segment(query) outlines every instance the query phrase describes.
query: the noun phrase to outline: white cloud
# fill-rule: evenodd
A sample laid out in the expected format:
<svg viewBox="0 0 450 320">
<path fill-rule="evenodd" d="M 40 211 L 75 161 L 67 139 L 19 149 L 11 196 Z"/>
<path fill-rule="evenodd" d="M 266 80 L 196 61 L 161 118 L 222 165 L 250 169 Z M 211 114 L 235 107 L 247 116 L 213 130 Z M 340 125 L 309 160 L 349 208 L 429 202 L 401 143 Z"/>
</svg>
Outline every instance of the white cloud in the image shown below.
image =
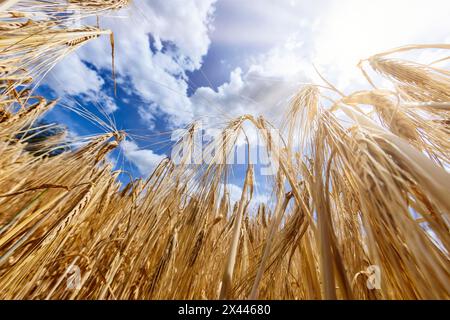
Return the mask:
<svg viewBox="0 0 450 320">
<path fill-rule="evenodd" d="M 239 201 L 241 197 L 242 193 L 242 188 L 234 184 L 227 184 L 226 187 L 229 194 L 230 199 L 231 203 L 233 203 Z"/>
<path fill-rule="evenodd" d="M 111 16 L 100 18 L 101 28 L 113 30 L 115 40 L 115 64 L 118 84 L 142 98 L 146 103 L 138 107 L 138 112 L 150 129 L 154 128 L 155 116 L 167 116 L 171 126 L 181 125 L 192 120 L 193 114 L 190 101 L 187 96 L 188 85 L 186 81 L 185 71 L 201 67 L 202 58 L 207 52 L 210 42 L 208 33 L 215 0 L 142 1 L 137 0 L 132 2 L 130 7 Z M 117 107 L 114 100 L 103 91 L 104 81 L 96 72 L 88 67 L 85 62 L 91 63 L 99 70 L 111 71 L 111 44 L 106 36 L 90 42 L 56 66 L 45 81 L 55 92 L 69 96 L 80 96 L 99 105 L 108 113 L 116 111 Z M 145 149 L 141 149 L 133 142 L 125 141 L 122 146 L 126 157 L 135 164 L 141 173 L 145 175 L 150 173 L 154 167 L 164 157 Z M 154 40 L 153 46 L 157 52 L 150 51 L 150 35 Z M 172 44 L 165 49 L 163 42 Z M 87 21 L 95 25 L 95 19 Z"/>
<path fill-rule="evenodd" d="M 312 68 L 308 66 L 301 59 L 297 59 L 297 52 L 302 49 L 302 45 L 293 45 L 291 40 L 285 44 L 274 48 L 265 54 L 259 55 L 251 59 L 251 64 L 245 73 L 239 67 L 231 72 L 229 82 L 225 83 L 215 91 L 208 87 L 199 88 L 191 98 L 195 118 L 202 118 L 206 123 L 206 127 L 219 125 L 227 120 L 246 114 L 250 114 L 256 117 L 263 116 L 275 122 L 280 120 L 292 95 L 296 93 L 301 84 L 309 80 L 304 71 Z"/>
<path fill-rule="evenodd" d="M 184 0 L 166 1 L 158 0 L 152 1 L 136 0 L 127 8 L 109 16 L 99 18 L 101 28 L 113 30 L 115 41 L 115 62 L 118 82 L 123 85 L 125 81 L 146 103 L 140 109 L 140 114 L 160 115 L 167 115 L 171 125 L 176 126 L 191 120 L 192 113 L 190 101 L 187 97 L 188 86 L 185 74 L 187 70 L 195 70 L 201 66 L 202 58 L 207 52 L 210 42 L 208 35 L 215 0 Z M 77 51 L 77 55 L 72 55 L 54 69 L 46 82 L 56 91 L 71 95 L 81 95 L 90 96 L 92 92 L 100 92 L 104 82 L 94 70 L 89 69 L 83 61 L 91 63 L 98 69 L 111 70 L 111 45 L 108 37 L 102 37 L 88 43 Z M 111 98 L 106 103 L 105 109 L 115 110 Z M 150 50 L 150 35 L 154 40 L 154 47 L 157 51 Z M 96 24 L 95 18 L 88 19 L 89 24 Z M 164 47 L 163 42 L 170 45 Z M 146 116 L 147 120 L 153 116 Z"/>
<path fill-rule="evenodd" d="M 104 85 L 104 80 L 98 75 L 96 71 L 88 67 L 80 58 L 77 54 L 73 54 L 64 58 L 60 63 L 55 66 L 44 80 L 44 84 L 48 86 L 61 97 L 69 97 L 79 96 L 85 101 L 93 103 L 105 112 L 109 114 L 115 112 L 118 108 L 113 98 L 107 95 L 102 89 Z"/>
<path fill-rule="evenodd" d="M 326 77 L 343 89 L 361 85 L 363 80 L 355 66 L 358 60 L 378 51 L 408 43 L 421 42 L 438 42 L 448 39 L 450 2 L 443 0 L 395 0 L 366 1 L 356 0 L 320 0 L 313 2 L 296 0 L 262 0 L 257 3 L 230 0 L 217 3 L 218 11 L 213 24 L 212 19 L 215 0 L 165 1 L 161 0 L 151 1 L 135 0 L 128 10 L 100 19 L 100 26 L 114 31 L 116 50 L 116 69 L 119 81 L 125 87 L 127 83 L 146 103 L 139 107 L 139 113 L 152 129 L 155 117 L 168 116 L 170 126 L 177 127 L 200 117 L 234 116 L 246 113 L 278 116 L 281 103 L 285 103 L 297 86 L 292 81 L 318 80 L 310 65 L 314 62 Z M 247 61 L 240 61 L 242 66 L 231 73 L 229 82 L 224 84 L 215 92 L 208 88 L 199 88 L 192 99 L 187 98 L 188 83 L 185 72 L 200 67 L 211 41 L 208 34 L 211 29 L 212 40 L 221 45 L 240 48 L 253 54 Z M 67 62 L 58 65 L 53 73 L 58 75 L 64 85 L 49 81 L 52 86 L 69 94 L 76 94 L 99 90 L 103 84 L 101 79 L 76 56 L 72 56 Z M 101 69 L 111 69 L 111 51 L 109 39 L 104 37 L 88 44 L 79 51 L 80 57 Z M 153 39 L 154 51 L 150 50 L 150 34 Z M 259 47 L 259 54 L 254 55 L 254 46 Z M 79 70 L 76 75 L 71 75 L 71 70 Z"/>
<path fill-rule="evenodd" d="M 350 64 L 353 68 L 360 59 L 389 48 L 413 43 L 428 42 L 426 43 L 449 41 L 450 18 L 449 20 L 450 4 L 449 0 L 392 0 L 317 0 L 313 2 L 304 0 L 259 0 L 257 4 L 251 1 L 228 0 L 217 3 L 217 17 L 215 21 L 215 29 L 211 36 L 213 42 L 250 51 L 256 47 L 260 51 L 267 51 L 280 46 L 294 36 L 301 40 L 304 46 L 298 58 L 305 59 L 310 63 L 314 61 L 329 67 L 341 68 L 345 72 Z"/>
<path fill-rule="evenodd" d="M 347 0 L 331 1 L 326 11 L 319 18 L 319 25 L 314 34 L 314 39 L 312 51 L 316 62 L 321 65 L 342 88 L 351 87 L 352 83 L 361 79 L 360 74 L 356 68 L 358 61 L 380 52 L 396 47 L 410 44 L 425 43 L 435 43 L 444 42 L 449 40 L 450 21 L 449 17 L 450 11 L 450 2 L 445 0 L 398 0 L 394 1 L 384 0 L 375 1 Z"/>
<path fill-rule="evenodd" d="M 261 0 L 257 2 L 232 0 L 218 2 L 214 29 L 211 20 L 215 0 L 195 0 L 153 1 L 135 0 L 128 11 L 121 11 L 113 17 L 100 19 L 100 26 L 114 31 L 116 50 L 116 69 L 118 81 L 124 88 L 140 96 L 146 103 L 138 107 L 139 113 L 152 129 L 157 117 L 167 116 L 171 127 L 181 126 L 195 119 L 203 119 L 212 127 L 244 114 L 263 115 L 275 123 L 285 111 L 286 104 L 303 82 L 320 82 L 312 67 L 312 63 L 316 64 L 324 76 L 343 90 L 354 89 L 361 86 L 364 80 L 355 66 L 359 60 L 379 51 L 409 43 L 440 42 L 448 41 L 450 2 L 446 0 L 381 0 L 377 1 L 361 0 L 318 0 L 313 4 L 309 1 L 279 0 Z M 68 94 L 87 94 L 92 91 L 100 92 L 104 81 L 81 61 L 88 61 L 99 69 L 111 70 L 111 48 L 107 36 L 89 43 L 67 61 L 57 66 L 54 71 L 62 81 L 47 80 L 51 86 Z M 186 96 L 189 85 L 185 71 L 201 68 L 203 56 L 207 53 L 211 40 L 222 46 L 235 49 L 234 53 L 242 59 L 238 65 L 230 74 L 230 79 L 215 91 L 210 88 L 198 88 L 192 97 Z M 151 159 L 158 156 L 147 150 L 141 150 L 135 145 L 128 145 L 129 160 L 134 159 L 146 171 L 143 158 L 147 156 Z M 150 51 L 150 34 L 153 40 Z"/>
<path fill-rule="evenodd" d="M 134 164 L 142 175 L 147 176 L 152 173 L 152 172 L 156 167 L 166 156 L 155 154 L 152 150 L 146 149 L 140 149 L 136 143 L 128 140 L 126 140 L 121 143 L 121 147 L 123 151 L 126 158 Z"/>
<path fill-rule="evenodd" d="M 293 33 L 300 32 L 306 25 L 311 24 L 309 18 L 314 16 L 321 12 L 325 9 L 327 1 L 319 0 L 312 1 L 274 0 L 245 1 L 239 0 L 228 0 L 217 2 L 217 15 L 214 25 L 214 31 L 211 36 L 212 41 L 226 46 L 254 48 L 270 50 L 270 48 L 283 44 Z"/>
<path fill-rule="evenodd" d="M 265 193 L 260 190 L 256 190 L 260 192 L 255 192 L 253 195 L 252 199 L 251 206 L 257 206 L 260 204 L 269 204 L 271 199 L 271 195 L 269 193 Z M 230 201 L 232 205 L 241 199 L 242 192 L 242 188 L 241 187 L 234 184 L 227 184 L 226 186 L 229 193 Z M 224 186 L 223 184 L 222 189 Z"/>
<path fill-rule="evenodd" d="M 167 41 L 171 41 L 176 44 L 181 55 L 190 59 L 191 68 L 200 68 L 202 58 L 207 52 L 210 41 L 208 34 L 208 30 L 214 9 L 213 4 L 216 0 L 174 0 L 170 1 L 162 0 L 157 0 L 153 1 L 135 1 L 136 8 L 145 16 L 144 27 L 158 39 Z"/>
<path fill-rule="evenodd" d="M 381 51 L 412 43 L 436 43 L 449 41 L 450 20 L 448 16 L 450 9 L 450 2 L 445 0 L 395 0 L 366 1 L 358 0 L 319 0 L 312 3 L 308 1 L 280 1 L 262 0 L 257 3 L 232 0 L 218 3 L 218 19 L 211 39 L 224 45 L 242 48 L 248 47 L 251 53 L 253 47 L 270 48 L 261 54 L 252 54 L 245 63 L 241 61 L 242 67 L 231 72 L 229 81 L 218 88 L 217 93 L 209 88 L 199 88 L 191 99 L 195 117 L 204 119 L 212 125 L 219 119 L 223 122 L 226 118 L 244 114 L 263 115 L 270 120 L 275 121 L 283 114 L 284 106 L 302 82 L 323 83 L 313 68 L 314 63 L 323 75 L 340 89 L 347 91 L 367 87 L 367 83 L 356 66 L 359 60 Z M 219 10 L 227 12 L 221 15 Z"/>
<path fill-rule="evenodd" d="M 104 83 L 104 80 L 93 70 L 87 67 L 76 54 L 71 54 L 65 58 L 53 68 L 49 75 L 45 78 L 44 83 L 51 87 L 56 92 L 60 94 L 74 95 L 87 94 L 93 94 L 101 90 Z"/>
<path fill-rule="evenodd" d="M 133 88 L 133 92 L 142 98 L 146 103 L 140 107 L 140 114 L 147 119 L 152 119 L 156 116 L 167 115 L 170 125 L 177 126 L 192 120 L 192 106 L 187 96 L 188 85 L 185 74 L 187 70 L 191 71 L 201 66 L 202 57 L 206 54 L 210 41 L 208 35 L 214 0 L 166 1 L 133 1 L 130 8 L 122 12 L 125 18 L 109 17 L 101 18 L 101 27 L 110 29 L 114 32 L 115 42 L 115 59 L 118 77 L 128 79 L 127 83 Z M 111 69 L 111 50 L 109 39 L 103 38 L 89 43 L 79 51 L 80 56 L 100 69 Z M 154 40 L 153 46 L 157 51 L 150 50 L 150 34 Z M 164 49 L 162 41 L 167 45 Z"/>
<path fill-rule="evenodd" d="M 115 102 L 113 98 L 107 95 L 103 92 L 101 92 L 96 100 L 96 101 L 101 107 L 105 112 L 109 114 L 114 112 L 117 111 L 118 107 Z"/>
</svg>

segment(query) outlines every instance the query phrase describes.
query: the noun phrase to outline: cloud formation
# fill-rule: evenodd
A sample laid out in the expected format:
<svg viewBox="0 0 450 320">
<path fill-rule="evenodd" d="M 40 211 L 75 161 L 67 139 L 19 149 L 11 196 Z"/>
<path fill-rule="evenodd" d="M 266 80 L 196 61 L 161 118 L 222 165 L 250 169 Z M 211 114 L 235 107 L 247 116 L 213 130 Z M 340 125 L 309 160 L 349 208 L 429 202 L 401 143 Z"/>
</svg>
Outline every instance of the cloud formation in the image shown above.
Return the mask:
<svg viewBox="0 0 450 320">
<path fill-rule="evenodd" d="M 298 52 L 302 50 L 302 44 L 289 40 L 285 43 L 265 53 L 252 58 L 245 73 L 241 68 L 237 68 L 231 72 L 229 81 L 225 83 L 215 91 L 208 87 L 199 88 L 191 98 L 195 118 L 203 120 L 207 126 L 216 126 L 225 119 L 229 120 L 245 114 L 250 114 L 256 117 L 263 116 L 275 122 L 279 120 L 291 98 L 302 84 L 310 80 L 306 71 L 311 74 L 311 66 L 306 65 L 304 61 L 298 57 Z"/>
<path fill-rule="evenodd" d="M 143 176 L 148 176 L 155 168 L 166 156 L 155 154 L 152 150 L 146 149 L 140 149 L 137 144 L 132 141 L 126 140 L 121 143 L 121 147 L 124 153 L 125 157 L 135 165 Z"/>
<path fill-rule="evenodd" d="M 138 113 L 147 124 L 150 130 L 154 128 L 156 117 L 165 117 L 170 127 L 180 126 L 193 119 L 192 104 L 187 95 L 188 85 L 186 72 L 200 68 L 203 56 L 207 53 L 210 42 L 208 35 L 211 23 L 215 0 L 183 0 L 169 1 L 157 0 L 153 1 L 135 0 L 129 8 L 115 13 L 110 17 L 101 18 L 100 23 L 101 28 L 113 30 L 115 40 L 115 62 L 117 81 L 124 89 L 139 97 L 143 103 L 138 106 Z M 103 37 L 87 44 L 55 67 L 44 81 L 52 90 L 69 97 L 79 97 L 102 107 L 106 112 L 111 113 L 118 110 L 113 98 L 104 91 L 105 81 L 89 64 L 97 70 L 111 71 L 111 46 L 108 37 Z M 155 162 L 161 158 L 150 150 L 141 150 L 135 143 L 125 142 L 123 148 L 128 159 L 133 162 L 144 175 L 150 172 Z M 94 19 L 87 21 L 90 25 L 97 23 Z"/>
<path fill-rule="evenodd" d="M 187 96 L 188 83 L 185 73 L 201 67 L 202 58 L 207 52 L 210 41 L 208 35 L 215 0 L 163 1 L 150 1 L 137 0 L 127 9 L 115 13 L 110 17 L 105 17 L 100 20 L 101 27 L 112 30 L 115 38 L 116 68 L 119 83 L 132 89 L 133 93 L 140 97 L 143 101 L 141 108 L 151 114 L 168 117 L 169 123 L 175 126 L 181 124 L 180 119 L 190 120 L 192 113 L 190 101 Z M 96 72 L 87 66 L 85 62 L 92 64 L 98 70 L 111 70 L 111 46 L 108 37 L 103 37 L 87 44 L 53 69 L 46 82 L 53 90 L 70 95 L 88 95 L 94 92 L 101 92 L 104 81 Z M 95 20 L 87 20 L 90 24 L 95 24 Z M 109 99 L 106 104 L 111 105 Z"/>
<path fill-rule="evenodd" d="M 217 24 L 211 37 L 213 41 L 226 45 L 249 50 L 253 53 L 241 62 L 241 67 L 232 71 L 229 80 L 215 91 L 210 88 L 198 88 L 191 100 L 195 117 L 214 121 L 213 115 L 236 116 L 244 114 L 262 115 L 275 122 L 290 98 L 303 82 L 323 83 L 313 68 L 314 64 L 325 77 L 343 91 L 349 91 L 367 87 L 367 83 L 357 67 L 359 60 L 388 49 L 413 43 L 436 43 L 449 41 L 450 19 L 446 18 L 450 10 L 450 2 L 443 0 L 431 0 L 426 2 L 419 0 L 378 1 L 344 0 L 319 0 L 312 3 L 308 1 L 280 1 L 260 0 L 257 7 L 252 3 L 243 4 L 236 0 L 231 0 L 218 4 Z M 271 48 L 258 54 L 254 54 L 254 46 L 261 48 Z M 222 16 L 219 11 L 226 11 L 228 15 Z M 236 18 L 230 20 L 230 15 Z"/>
<path fill-rule="evenodd" d="M 105 83 L 104 79 L 94 70 L 88 67 L 80 58 L 77 54 L 73 54 L 64 58 L 60 63 L 56 65 L 44 80 L 44 84 L 51 88 L 56 93 L 61 96 L 66 98 L 75 97 L 80 97 L 82 101 L 93 103 L 101 108 L 105 112 L 109 114 L 115 112 L 118 108 L 113 98 L 106 94 L 103 90 Z"/>
<path fill-rule="evenodd" d="M 363 86 L 364 81 L 356 66 L 359 60 L 377 52 L 405 44 L 449 41 L 450 20 L 447 16 L 450 11 L 450 2 L 445 0 L 378 0 L 318 0 L 314 2 L 299 0 L 259 0 L 257 4 L 235 0 L 220 1 L 210 0 L 195 0 L 153 1 L 135 0 L 130 8 L 100 20 L 100 27 L 113 30 L 116 41 L 116 73 L 121 87 L 139 97 L 143 103 L 137 106 L 138 113 L 151 131 L 158 119 L 164 119 L 170 129 L 182 126 L 196 119 L 203 119 L 209 127 L 219 126 L 231 118 L 245 114 L 262 115 L 274 122 L 278 121 L 291 97 L 304 82 L 321 82 L 311 65 L 316 65 L 322 74 L 344 92 Z M 96 70 L 111 71 L 111 47 L 107 37 L 91 42 L 56 67 L 46 81 L 54 89 L 69 95 L 100 99 L 110 112 L 117 109 L 113 99 L 104 93 L 105 80 L 93 69 L 87 66 L 86 62 L 94 66 Z M 211 44 L 231 49 L 228 61 L 240 57 L 237 66 L 218 88 L 202 87 L 192 91 L 192 96 L 187 95 L 191 85 L 187 71 L 199 70 Z M 151 150 L 142 150 L 136 145 L 128 145 L 128 155 L 139 163 L 143 169 L 142 155 L 154 156 Z"/>
</svg>

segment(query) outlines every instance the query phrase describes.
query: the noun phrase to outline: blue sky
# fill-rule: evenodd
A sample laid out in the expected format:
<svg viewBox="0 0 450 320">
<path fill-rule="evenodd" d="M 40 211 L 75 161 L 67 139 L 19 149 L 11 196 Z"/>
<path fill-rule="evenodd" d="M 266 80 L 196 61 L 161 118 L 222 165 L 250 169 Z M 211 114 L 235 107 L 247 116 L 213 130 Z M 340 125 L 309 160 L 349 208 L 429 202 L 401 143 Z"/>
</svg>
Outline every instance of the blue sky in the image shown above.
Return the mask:
<svg viewBox="0 0 450 320">
<path fill-rule="evenodd" d="M 108 118 L 129 133 L 129 138 L 111 159 L 134 176 L 146 176 L 163 157 L 170 152 L 170 130 L 183 127 L 192 121 L 201 119 L 207 128 L 219 128 L 226 120 L 247 113 L 261 115 L 276 123 L 289 99 L 304 82 L 321 82 L 312 67 L 313 62 L 322 73 L 342 90 L 347 91 L 365 87 L 364 81 L 355 67 L 358 61 L 382 50 L 413 43 L 437 43 L 450 41 L 450 2 L 445 0 L 378 0 L 277 0 L 169 0 L 135 0 L 129 8 L 100 18 L 100 27 L 113 29 L 116 47 L 117 96 L 114 95 L 111 67 L 111 49 L 108 37 L 96 39 L 59 63 L 44 79 L 40 92 L 49 97 L 60 96 L 62 105 L 73 105 L 77 102 L 104 119 Z M 59 106 L 47 116 L 49 120 L 65 124 L 74 136 L 85 136 L 103 131 L 66 108 Z M 236 185 L 243 174 L 237 170 Z M 95 19 L 85 23 L 95 24 Z"/>
</svg>

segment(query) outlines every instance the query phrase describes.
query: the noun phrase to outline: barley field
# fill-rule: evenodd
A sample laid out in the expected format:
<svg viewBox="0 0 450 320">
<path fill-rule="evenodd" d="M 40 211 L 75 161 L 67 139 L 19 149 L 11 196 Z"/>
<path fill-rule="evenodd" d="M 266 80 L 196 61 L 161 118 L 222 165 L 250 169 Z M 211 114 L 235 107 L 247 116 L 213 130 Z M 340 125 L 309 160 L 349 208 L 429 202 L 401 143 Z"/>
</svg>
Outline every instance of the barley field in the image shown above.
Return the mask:
<svg viewBox="0 0 450 320">
<path fill-rule="evenodd" d="M 304 85 L 285 107 L 282 124 L 278 128 L 267 119 L 244 114 L 225 125 L 214 161 L 207 165 L 190 163 L 191 152 L 185 152 L 179 163 L 165 158 L 147 178 L 136 178 L 124 186 L 118 179 L 119 173 L 106 157 L 127 138 L 127 133 L 104 122 L 105 134 L 86 137 L 76 148 L 49 156 L 66 142 L 63 134 L 40 143 L 38 156 L 27 150 L 29 140 L 39 132 L 46 132 L 52 126 L 34 124 L 50 109 L 59 108 L 59 101 L 50 101 L 34 93 L 42 78 L 61 60 L 89 42 L 108 36 L 112 50 L 117 42 L 113 33 L 96 26 L 69 27 L 67 21 L 102 15 L 128 5 L 128 0 L 49 1 L 33 0 L 2 0 L 0 8 L 0 299 L 7 299 L 322 299 L 450 299 L 450 173 L 450 70 L 440 67 L 439 61 L 431 65 L 403 59 L 401 54 L 438 49 L 448 56 L 450 44 L 411 45 L 379 53 L 361 61 L 359 67 L 368 89 L 347 94 L 340 91 L 322 74 L 324 83 Z M 240 199 L 232 202 L 226 184 L 231 169 L 222 161 L 232 150 L 245 125 L 252 126 L 267 143 L 267 153 L 280 165 L 270 182 L 276 196 L 273 204 L 254 203 L 254 166 L 247 165 Z M 368 69 L 392 85 L 387 89 L 375 86 Z M 189 150 L 194 144 L 194 122 L 183 139 Z M 69 277 L 78 277 L 78 283 L 68 287 Z M 78 112 L 90 115 L 81 107 Z"/>
</svg>

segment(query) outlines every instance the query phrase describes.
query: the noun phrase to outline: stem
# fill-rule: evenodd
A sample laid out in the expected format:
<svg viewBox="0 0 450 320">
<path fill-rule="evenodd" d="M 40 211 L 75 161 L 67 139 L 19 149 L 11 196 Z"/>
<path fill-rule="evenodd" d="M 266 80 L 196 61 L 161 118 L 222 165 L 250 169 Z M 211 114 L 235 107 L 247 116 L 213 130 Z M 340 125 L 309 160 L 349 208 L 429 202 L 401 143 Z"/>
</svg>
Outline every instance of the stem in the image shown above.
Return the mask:
<svg viewBox="0 0 450 320">
<path fill-rule="evenodd" d="M 236 219 L 234 225 L 232 238 L 232 242 L 229 250 L 228 257 L 222 280 L 222 285 L 219 299 L 222 300 L 228 299 L 230 291 L 235 264 L 240 237 L 241 225 L 244 211 L 247 206 L 247 192 L 248 184 L 251 179 L 252 173 L 252 168 L 250 165 L 247 170 L 247 174 L 245 180 L 243 189 L 240 200 L 238 209 L 236 213 Z"/>
<path fill-rule="evenodd" d="M 284 201 L 282 205 L 280 205 L 280 201 L 282 196 L 280 194 L 278 198 L 279 200 L 275 212 L 275 218 L 272 223 L 266 244 L 264 250 L 263 256 L 253 285 L 251 293 L 248 300 L 254 300 L 258 299 L 259 289 L 259 285 L 261 280 L 264 273 L 266 261 L 268 260 L 270 253 L 275 233 L 279 226 L 281 222 L 281 220 L 289 202 L 292 197 L 292 193 L 287 193 L 285 197 Z M 282 194 L 284 187 L 280 187 L 280 193 Z"/>
<path fill-rule="evenodd" d="M 21 0 L 2 0 L 4 1 L 0 1 L 0 12 L 2 11 L 6 11 L 11 7 L 20 1 Z"/>
</svg>

